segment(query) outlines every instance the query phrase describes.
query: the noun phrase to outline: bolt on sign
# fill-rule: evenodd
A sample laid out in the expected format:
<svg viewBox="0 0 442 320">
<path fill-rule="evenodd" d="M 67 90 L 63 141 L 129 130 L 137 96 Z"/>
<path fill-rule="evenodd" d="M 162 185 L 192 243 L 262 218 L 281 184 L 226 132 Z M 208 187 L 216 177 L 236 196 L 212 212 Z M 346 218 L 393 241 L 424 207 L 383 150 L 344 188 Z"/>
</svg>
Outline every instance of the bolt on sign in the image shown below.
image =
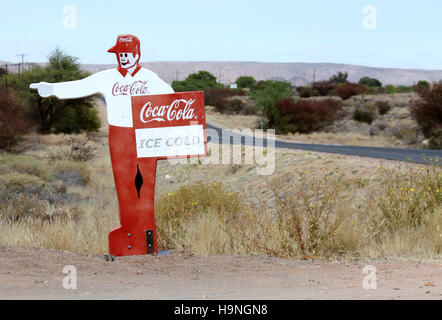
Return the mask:
<svg viewBox="0 0 442 320">
<path fill-rule="evenodd" d="M 109 129 L 109 146 L 113 172 L 119 205 L 120 226 L 109 233 L 109 251 L 111 255 L 118 256 L 158 254 L 154 213 L 154 200 L 156 169 L 157 161 L 172 158 L 207 156 L 207 139 L 203 91 L 174 93 L 173 89 L 153 72 L 142 67 L 139 63 L 141 53 L 139 39 L 133 35 L 128 34 L 118 36 L 116 45 L 107 51 L 116 54 L 118 65 L 116 69 L 105 70 L 81 80 L 58 83 L 49 83 L 43 82 L 31 84 L 29 88 L 36 89 L 42 97 L 56 96 L 60 99 L 69 99 L 80 98 L 99 93 L 105 96 Z"/>
</svg>

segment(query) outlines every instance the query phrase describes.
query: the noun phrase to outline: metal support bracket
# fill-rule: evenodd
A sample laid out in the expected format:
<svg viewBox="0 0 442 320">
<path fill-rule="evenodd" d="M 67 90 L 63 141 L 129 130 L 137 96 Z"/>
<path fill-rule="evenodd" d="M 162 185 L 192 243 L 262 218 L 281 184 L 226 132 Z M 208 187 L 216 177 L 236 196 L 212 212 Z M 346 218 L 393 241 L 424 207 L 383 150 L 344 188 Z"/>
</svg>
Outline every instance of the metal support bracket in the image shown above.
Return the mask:
<svg viewBox="0 0 442 320">
<path fill-rule="evenodd" d="M 146 234 L 147 248 L 147 254 L 154 254 L 154 245 L 153 230 L 146 230 Z"/>
</svg>

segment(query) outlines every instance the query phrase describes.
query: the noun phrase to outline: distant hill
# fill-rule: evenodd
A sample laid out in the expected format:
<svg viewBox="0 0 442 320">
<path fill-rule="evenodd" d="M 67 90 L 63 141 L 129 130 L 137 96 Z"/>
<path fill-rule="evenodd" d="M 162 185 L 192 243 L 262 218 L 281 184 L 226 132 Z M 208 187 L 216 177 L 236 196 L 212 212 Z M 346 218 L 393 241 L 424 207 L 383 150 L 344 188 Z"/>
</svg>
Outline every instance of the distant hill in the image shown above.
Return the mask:
<svg viewBox="0 0 442 320">
<path fill-rule="evenodd" d="M 287 81 L 295 85 L 304 85 L 312 82 L 313 78 L 316 80 L 326 80 L 332 75 L 338 72 L 348 72 L 350 81 L 358 82 L 360 78 L 366 76 L 379 79 L 384 85 L 388 84 L 399 85 L 411 85 L 420 80 L 425 80 L 432 82 L 442 80 L 442 70 L 408 69 L 386 68 L 378 68 L 361 66 L 346 64 L 322 63 L 271 63 L 249 62 L 189 62 L 162 61 L 158 62 L 144 62 L 142 65 L 158 74 L 161 78 L 170 83 L 175 79 L 184 80 L 189 74 L 204 70 L 209 72 L 216 76 L 221 83 L 233 83 L 239 76 L 246 75 L 252 76 L 258 80 L 282 80 Z M 84 64 L 82 68 L 92 73 L 115 67 L 115 64 L 110 65 Z M 16 71 L 18 65 L 13 65 L 8 69 L 12 72 Z"/>
<path fill-rule="evenodd" d="M 360 78 L 366 76 L 376 78 L 380 80 L 383 84 L 406 85 L 410 85 L 415 83 L 420 80 L 426 80 L 430 82 L 442 80 L 442 70 L 405 69 L 383 68 L 377 68 L 344 64 L 322 63 L 271 63 L 249 62 L 178 62 L 168 61 L 166 62 L 144 62 L 143 66 L 157 73 L 161 78 L 170 83 L 177 78 L 181 80 L 185 79 L 189 74 L 204 70 L 209 72 L 216 76 L 221 83 L 233 83 L 239 76 L 246 75 L 252 76 L 258 80 L 284 80 L 296 85 L 304 85 L 311 82 L 315 73 L 315 80 L 326 80 L 338 72 L 348 72 L 350 81 L 358 82 Z M 114 67 L 114 65 L 82 65 L 83 68 L 93 73 L 102 70 Z"/>
</svg>

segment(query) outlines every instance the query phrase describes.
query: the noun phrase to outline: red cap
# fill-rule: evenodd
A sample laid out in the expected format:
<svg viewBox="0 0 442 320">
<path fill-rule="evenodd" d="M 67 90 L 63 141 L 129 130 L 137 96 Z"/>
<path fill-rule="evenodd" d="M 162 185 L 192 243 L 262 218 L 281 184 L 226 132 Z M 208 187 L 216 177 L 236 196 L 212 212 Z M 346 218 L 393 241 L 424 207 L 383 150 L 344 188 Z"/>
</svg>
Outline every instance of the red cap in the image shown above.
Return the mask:
<svg viewBox="0 0 442 320">
<path fill-rule="evenodd" d="M 109 52 L 116 53 L 125 52 L 132 53 L 136 54 L 136 53 L 140 54 L 140 43 L 139 39 L 135 36 L 130 34 L 126 34 L 124 35 L 119 35 L 117 38 L 116 44 L 111 48 L 107 51 Z"/>
</svg>

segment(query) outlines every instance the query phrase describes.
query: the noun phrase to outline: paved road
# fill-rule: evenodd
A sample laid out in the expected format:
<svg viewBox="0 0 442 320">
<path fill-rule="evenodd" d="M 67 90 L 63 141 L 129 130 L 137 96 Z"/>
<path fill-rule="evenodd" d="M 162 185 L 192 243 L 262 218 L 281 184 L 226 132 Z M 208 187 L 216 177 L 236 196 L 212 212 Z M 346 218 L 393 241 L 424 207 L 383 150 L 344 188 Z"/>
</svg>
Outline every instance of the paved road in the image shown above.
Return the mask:
<svg viewBox="0 0 442 320">
<path fill-rule="evenodd" d="M 441 166 L 442 157 L 442 150 L 416 149 L 391 148 L 356 146 L 344 146 L 332 145 L 299 143 L 275 140 L 275 147 L 280 148 L 303 150 L 338 154 L 368 157 L 383 159 L 402 161 L 406 161 L 418 163 L 427 163 L 430 158 L 434 159 L 438 157 L 441 159 L 437 164 Z M 233 132 L 223 134 L 223 129 L 212 123 L 207 123 L 209 140 L 219 139 L 219 143 L 226 143 L 235 144 L 240 143 L 244 145 L 267 145 L 267 139 L 246 139 L 244 135 Z"/>
</svg>

